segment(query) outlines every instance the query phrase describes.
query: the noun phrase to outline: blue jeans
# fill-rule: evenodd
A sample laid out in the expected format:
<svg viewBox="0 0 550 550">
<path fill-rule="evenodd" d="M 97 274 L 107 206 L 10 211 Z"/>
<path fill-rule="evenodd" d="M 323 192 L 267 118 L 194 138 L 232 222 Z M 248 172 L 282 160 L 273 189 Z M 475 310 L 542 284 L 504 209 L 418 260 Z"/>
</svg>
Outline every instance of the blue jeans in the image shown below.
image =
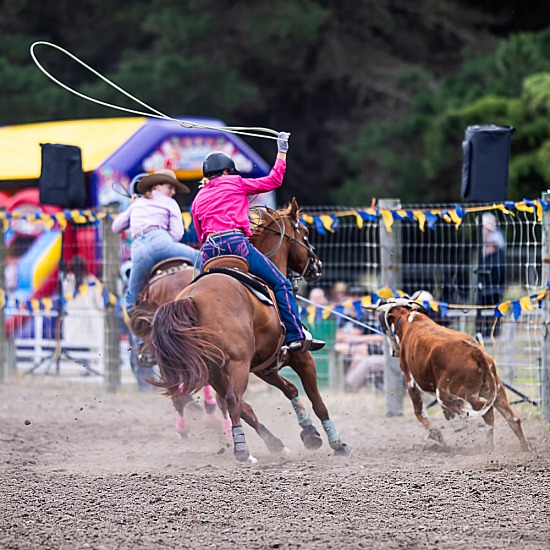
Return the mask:
<svg viewBox="0 0 550 550">
<path fill-rule="evenodd" d="M 233 254 L 244 258 L 248 261 L 250 273 L 259 277 L 273 288 L 282 321 L 286 328 L 285 344 L 305 338 L 299 318 L 299 310 L 292 289 L 291 283 L 268 258 L 251 245 L 244 235 L 235 234 L 207 239 L 202 248 L 202 265 L 210 258 L 226 254 Z"/>
<path fill-rule="evenodd" d="M 198 251 L 188 245 L 174 241 L 168 232 L 162 229 L 159 229 L 145 234 L 136 238 L 132 243 L 131 250 L 132 266 L 130 274 L 129 282 L 125 297 L 125 303 L 127 311 L 135 305 L 138 297 L 148 281 L 150 271 L 157 262 L 176 257 L 183 257 L 195 262 L 199 254 Z"/>
</svg>

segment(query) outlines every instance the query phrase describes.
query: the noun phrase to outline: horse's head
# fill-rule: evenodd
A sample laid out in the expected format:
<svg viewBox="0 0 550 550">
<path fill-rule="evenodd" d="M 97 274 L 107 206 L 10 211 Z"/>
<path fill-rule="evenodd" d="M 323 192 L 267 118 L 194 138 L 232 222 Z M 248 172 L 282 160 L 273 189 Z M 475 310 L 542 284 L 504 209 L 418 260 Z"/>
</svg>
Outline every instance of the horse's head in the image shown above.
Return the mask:
<svg viewBox="0 0 550 550">
<path fill-rule="evenodd" d="M 299 207 L 294 197 L 286 209 L 274 210 L 268 208 L 255 210 L 259 220 L 251 240 L 252 244 L 272 260 L 275 265 L 284 273 L 289 269 L 297 273 L 299 277 L 309 282 L 317 281 L 322 276 L 322 264 L 309 240 L 309 229 L 299 220 Z"/>
</svg>

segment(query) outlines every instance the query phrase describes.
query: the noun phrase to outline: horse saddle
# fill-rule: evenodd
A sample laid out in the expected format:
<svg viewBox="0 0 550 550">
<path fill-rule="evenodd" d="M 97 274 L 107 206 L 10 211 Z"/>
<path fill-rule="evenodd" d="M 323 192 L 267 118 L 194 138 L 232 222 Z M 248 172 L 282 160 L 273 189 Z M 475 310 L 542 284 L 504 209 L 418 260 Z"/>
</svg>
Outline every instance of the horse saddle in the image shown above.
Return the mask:
<svg viewBox="0 0 550 550">
<path fill-rule="evenodd" d="M 233 255 L 224 255 L 211 258 L 204 264 L 202 269 L 203 273 L 193 280 L 194 283 L 200 278 L 210 273 L 219 273 L 228 275 L 236 279 L 240 282 L 259 300 L 266 305 L 275 306 L 276 302 L 270 287 L 260 279 L 248 272 L 249 266 L 247 260 L 239 256 Z"/>
<path fill-rule="evenodd" d="M 163 277 L 185 269 L 189 269 L 193 267 L 193 263 L 189 259 L 182 257 L 175 257 L 156 263 L 149 273 L 149 284 Z"/>
</svg>

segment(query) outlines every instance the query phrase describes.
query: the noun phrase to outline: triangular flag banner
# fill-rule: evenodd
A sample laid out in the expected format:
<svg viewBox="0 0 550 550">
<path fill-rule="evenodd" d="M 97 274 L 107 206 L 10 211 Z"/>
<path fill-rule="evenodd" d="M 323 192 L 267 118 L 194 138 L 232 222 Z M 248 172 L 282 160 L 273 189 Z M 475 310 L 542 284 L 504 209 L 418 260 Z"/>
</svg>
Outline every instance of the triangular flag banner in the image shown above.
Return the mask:
<svg viewBox="0 0 550 550">
<path fill-rule="evenodd" d="M 497 305 L 496 310 L 502 314 L 506 313 L 508 310 L 511 303 L 510 301 L 506 301 Z"/>
<path fill-rule="evenodd" d="M 391 211 L 387 210 L 382 210 L 381 213 L 382 220 L 386 228 L 387 232 L 392 233 L 393 217 Z"/>
<path fill-rule="evenodd" d="M 416 221 L 417 219 L 419 226 L 419 228 L 423 233 L 425 229 L 426 217 L 426 216 L 422 210 L 415 210 L 413 214 L 415 219 Z"/>
<path fill-rule="evenodd" d="M 394 298 L 394 294 L 392 290 L 391 289 L 386 287 L 387 288 L 383 288 L 378 291 L 378 296 L 383 299 L 389 299 Z"/>
</svg>

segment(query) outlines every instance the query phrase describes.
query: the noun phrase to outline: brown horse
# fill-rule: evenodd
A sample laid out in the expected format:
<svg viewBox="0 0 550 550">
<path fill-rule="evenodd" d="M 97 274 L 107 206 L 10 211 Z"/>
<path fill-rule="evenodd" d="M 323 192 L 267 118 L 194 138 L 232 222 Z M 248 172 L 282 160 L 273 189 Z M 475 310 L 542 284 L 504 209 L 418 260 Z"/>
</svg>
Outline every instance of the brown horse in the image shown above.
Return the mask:
<svg viewBox="0 0 550 550">
<path fill-rule="evenodd" d="M 136 305 L 129 311 L 129 320 L 130 328 L 133 334 L 145 341 L 149 338 L 153 316 L 160 305 L 172 301 L 182 289 L 189 285 L 197 273 L 196 268 L 185 258 L 173 258 L 159 263 L 151 271 L 150 280 L 139 295 Z M 175 430 L 182 439 L 187 438 L 189 433 L 189 420 L 187 412 L 187 408 L 196 404 L 194 398 L 190 395 L 180 395 L 172 397 L 172 402 L 176 412 L 175 421 Z M 216 395 L 214 399 L 211 386 L 202 387 L 205 413 L 209 418 L 216 418 L 216 401 L 222 413 L 222 427 L 228 436 L 231 425 L 224 402 Z M 153 367 L 156 363 L 154 357 L 146 347 L 141 350 L 140 364 L 144 367 Z"/>
<path fill-rule="evenodd" d="M 253 410 L 242 398 L 248 384 L 249 373 L 253 372 L 268 383 L 279 388 L 291 401 L 302 430 L 302 440 L 307 448 L 317 448 L 323 443 L 301 401 L 296 386 L 281 376 L 277 370 L 285 364 L 290 365 L 298 374 L 327 435 L 331 447 L 337 455 L 347 456 L 352 451 L 341 439 L 331 420 L 318 388 L 315 363 L 311 352 L 295 352 L 280 356 L 281 323 L 276 309 L 261 302 L 240 282 L 229 275 L 217 272 L 202 277 L 182 291 L 174 301 L 160 307 L 154 316 L 151 338 L 162 379 L 157 385 L 165 388 L 168 396 L 181 395 L 181 383 L 186 393 L 191 393 L 208 382 L 224 398 L 231 418 L 235 457 L 239 461 L 256 461 L 249 453 L 240 421 L 241 418 L 256 430 L 272 452 L 284 451 L 284 445 L 257 418 Z M 260 218 L 250 242 L 267 255 L 284 274 L 290 269 L 308 280 L 318 280 L 321 272 L 321 264 L 308 240 L 308 229 L 299 222 L 297 204 L 294 198 L 288 208 L 276 211 L 269 209 L 261 210 Z"/>
</svg>

